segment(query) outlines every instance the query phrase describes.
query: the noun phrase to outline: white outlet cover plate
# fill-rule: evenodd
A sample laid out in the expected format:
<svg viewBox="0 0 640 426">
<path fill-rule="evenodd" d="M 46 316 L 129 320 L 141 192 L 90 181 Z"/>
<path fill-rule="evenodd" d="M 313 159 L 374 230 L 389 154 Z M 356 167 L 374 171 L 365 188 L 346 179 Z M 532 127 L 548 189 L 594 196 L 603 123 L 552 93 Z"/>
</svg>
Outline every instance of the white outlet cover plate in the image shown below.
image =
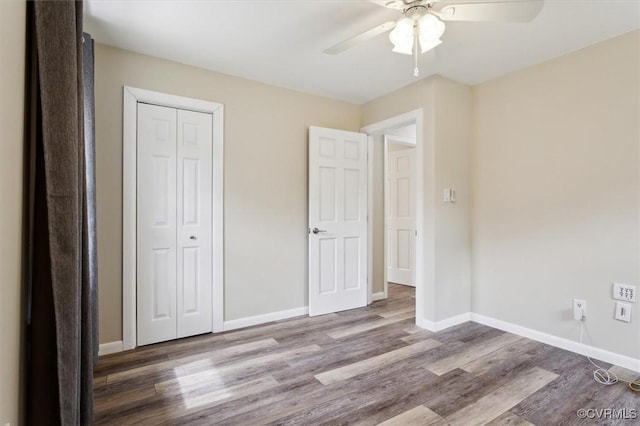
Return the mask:
<svg viewBox="0 0 640 426">
<path fill-rule="evenodd" d="M 586 301 L 581 299 L 573 299 L 573 315 L 575 320 L 581 320 L 586 319 Z"/>
<path fill-rule="evenodd" d="M 619 283 L 613 283 L 613 292 L 612 297 L 617 300 L 620 300 L 628 302 L 635 302 L 636 298 L 636 286 L 627 284 Z"/>
</svg>

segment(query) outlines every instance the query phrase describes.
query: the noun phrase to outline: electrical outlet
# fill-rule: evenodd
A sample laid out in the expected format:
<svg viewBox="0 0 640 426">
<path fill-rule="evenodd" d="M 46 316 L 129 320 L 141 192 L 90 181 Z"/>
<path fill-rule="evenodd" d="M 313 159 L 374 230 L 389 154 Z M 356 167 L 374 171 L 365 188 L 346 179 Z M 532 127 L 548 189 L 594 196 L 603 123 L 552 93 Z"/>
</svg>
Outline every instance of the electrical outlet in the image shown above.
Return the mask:
<svg viewBox="0 0 640 426">
<path fill-rule="evenodd" d="M 630 322 L 631 320 L 631 314 L 632 306 L 629 304 L 620 302 L 616 302 L 616 306 L 615 319 L 625 322 Z"/>
<path fill-rule="evenodd" d="M 586 320 L 586 301 L 579 299 L 573 299 L 573 315 L 575 320 L 582 320 L 582 321 Z"/>
<path fill-rule="evenodd" d="M 635 302 L 636 298 L 636 286 L 632 285 L 625 284 L 619 283 L 613 283 L 613 298 L 619 300 L 630 302 Z"/>
</svg>

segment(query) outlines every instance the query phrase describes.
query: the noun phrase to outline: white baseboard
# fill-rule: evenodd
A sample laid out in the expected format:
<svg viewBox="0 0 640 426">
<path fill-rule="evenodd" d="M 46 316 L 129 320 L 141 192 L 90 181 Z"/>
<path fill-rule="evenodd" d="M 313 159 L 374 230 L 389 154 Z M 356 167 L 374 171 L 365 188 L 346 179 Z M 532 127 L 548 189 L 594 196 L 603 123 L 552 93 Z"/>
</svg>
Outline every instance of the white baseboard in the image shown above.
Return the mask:
<svg viewBox="0 0 640 426">
<path fill-rule="evenodd" d="M 434 322 L 423 318 L 422 321 L 417 324 L 419 326 L 433 332 L 437 332 L 456 325 L 466 322 L 470 321 L 471 317 L 471 313 L 465 313 L 458 315 Z"/>
<path fill-rule="evenodd" d="M 640 372 L 640 359 L 637 359 L 587 345 L 574 341 L 545 333 L 500 320 L 474 313 L 470 313 L 471 321 L 475 322 L 505 331 L 556 347 L 609 363 L 638 372 Z"/>
<path fill-rule="evenodd" d="M 385 293 L 386 292 L 380 292 L 378 293 L 373 293 L 372 296 L 372 301 L 376 301 L 386 299 L 387 297 Z"/>
<path fill-rule="evenodd" d="M 266 314 L 243 318 L 223 322 L 223 331 L 227 331 L 261 324 L 274 321 L 290 318 L 298 316 L 307 315 L 309 311 L 307 306 L 303 307 L 280 311 L 270 313 Z"/>
<path fill-rule="evenodd" d="M 99 345 L 99 356 L 107 355 L 115 353 L 118 353 L 123 351 L 123 341 L 116 341 L 114 342 L 104 343 Z"/>
</svg>

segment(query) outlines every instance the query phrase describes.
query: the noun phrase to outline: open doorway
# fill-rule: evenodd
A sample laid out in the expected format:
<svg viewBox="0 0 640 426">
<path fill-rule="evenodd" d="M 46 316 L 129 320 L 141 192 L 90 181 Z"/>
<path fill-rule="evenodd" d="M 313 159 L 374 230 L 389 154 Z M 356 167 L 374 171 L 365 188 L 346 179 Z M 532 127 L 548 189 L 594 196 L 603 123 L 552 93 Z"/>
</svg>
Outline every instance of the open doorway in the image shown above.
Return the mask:
<svg viewBox="0 0 640 426">
<path fill-rule="evenodd" d="M 422 327 L 424 312 L 424 299 L 425 261 L 429 260 L 425 255 L 424 225 L 423 162 L 423 109 L 418 109 L 363 127 L 362 132 L 369 134 L 369 210 L 369 233 L 370 237 L 368 257 L 370 302 L 388 298 L 388 283 L 393 282 L 388 275 L 396 281 L 402 281 L 390 271 L 391 261 L 395 255 L 396 265 L 404 266 L 405 283 L 415 286 L 416 310 L 416 324 Z M 404 216 L 412 216 L 409 222 L 388 226 L 387 212 L 391 204 L 388 192 L 387 178 L 389 174 L 385 171 L 391 157 L 400 160 L 404 169 L 411 169 L 411 181 L 396 182 L 395 196 L 402 195 L 404 204 L 402 212 Z M 408 167 L 404 164 L 407 159 L 399 159 L 400 154 L 388 154 L 403 151 L 410 148 L 414 163 Z M 401 245 L 391 248 L 389 242 L 394 240 L 389 235 L 395 228 L 395 243 Z M 403 258 L 398 262 L 398 254 Z"/>
<path fill-rule="evenodd" d="M 386 271 L 386 284 L 392 283 L 415 287 L 414 278 L 416 230 L 415 223 L 416 215 L 415 192 L 416 180 L 415 175 L 416 127 L 414 123 L 409 125 L 389 130 L 384 135 L 384 230 L 384 255 Z"/>
</svg>

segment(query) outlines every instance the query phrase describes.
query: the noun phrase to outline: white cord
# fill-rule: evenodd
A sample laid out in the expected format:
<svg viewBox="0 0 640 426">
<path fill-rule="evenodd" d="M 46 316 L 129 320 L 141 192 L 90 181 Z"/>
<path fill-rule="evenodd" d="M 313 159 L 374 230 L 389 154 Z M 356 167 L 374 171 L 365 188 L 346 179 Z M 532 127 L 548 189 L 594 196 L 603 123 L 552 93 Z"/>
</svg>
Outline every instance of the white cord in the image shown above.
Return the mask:
<svg viewBox="0 0 640 426">
<path fill-rule="evenodd" d="M 596 367 L 596 369 L 593 373 L 594 380 L 600 384 L 609 386 L 616 384 L 619 380 L 616 374 L 603 368 L 597 364 L 588 356 L 586 357 L 592 365 Z M 584 324 L 582 320 L 580 322 L 580 336 L 579 340 L 581 344 L 583 344 Z"/>
</svg>

